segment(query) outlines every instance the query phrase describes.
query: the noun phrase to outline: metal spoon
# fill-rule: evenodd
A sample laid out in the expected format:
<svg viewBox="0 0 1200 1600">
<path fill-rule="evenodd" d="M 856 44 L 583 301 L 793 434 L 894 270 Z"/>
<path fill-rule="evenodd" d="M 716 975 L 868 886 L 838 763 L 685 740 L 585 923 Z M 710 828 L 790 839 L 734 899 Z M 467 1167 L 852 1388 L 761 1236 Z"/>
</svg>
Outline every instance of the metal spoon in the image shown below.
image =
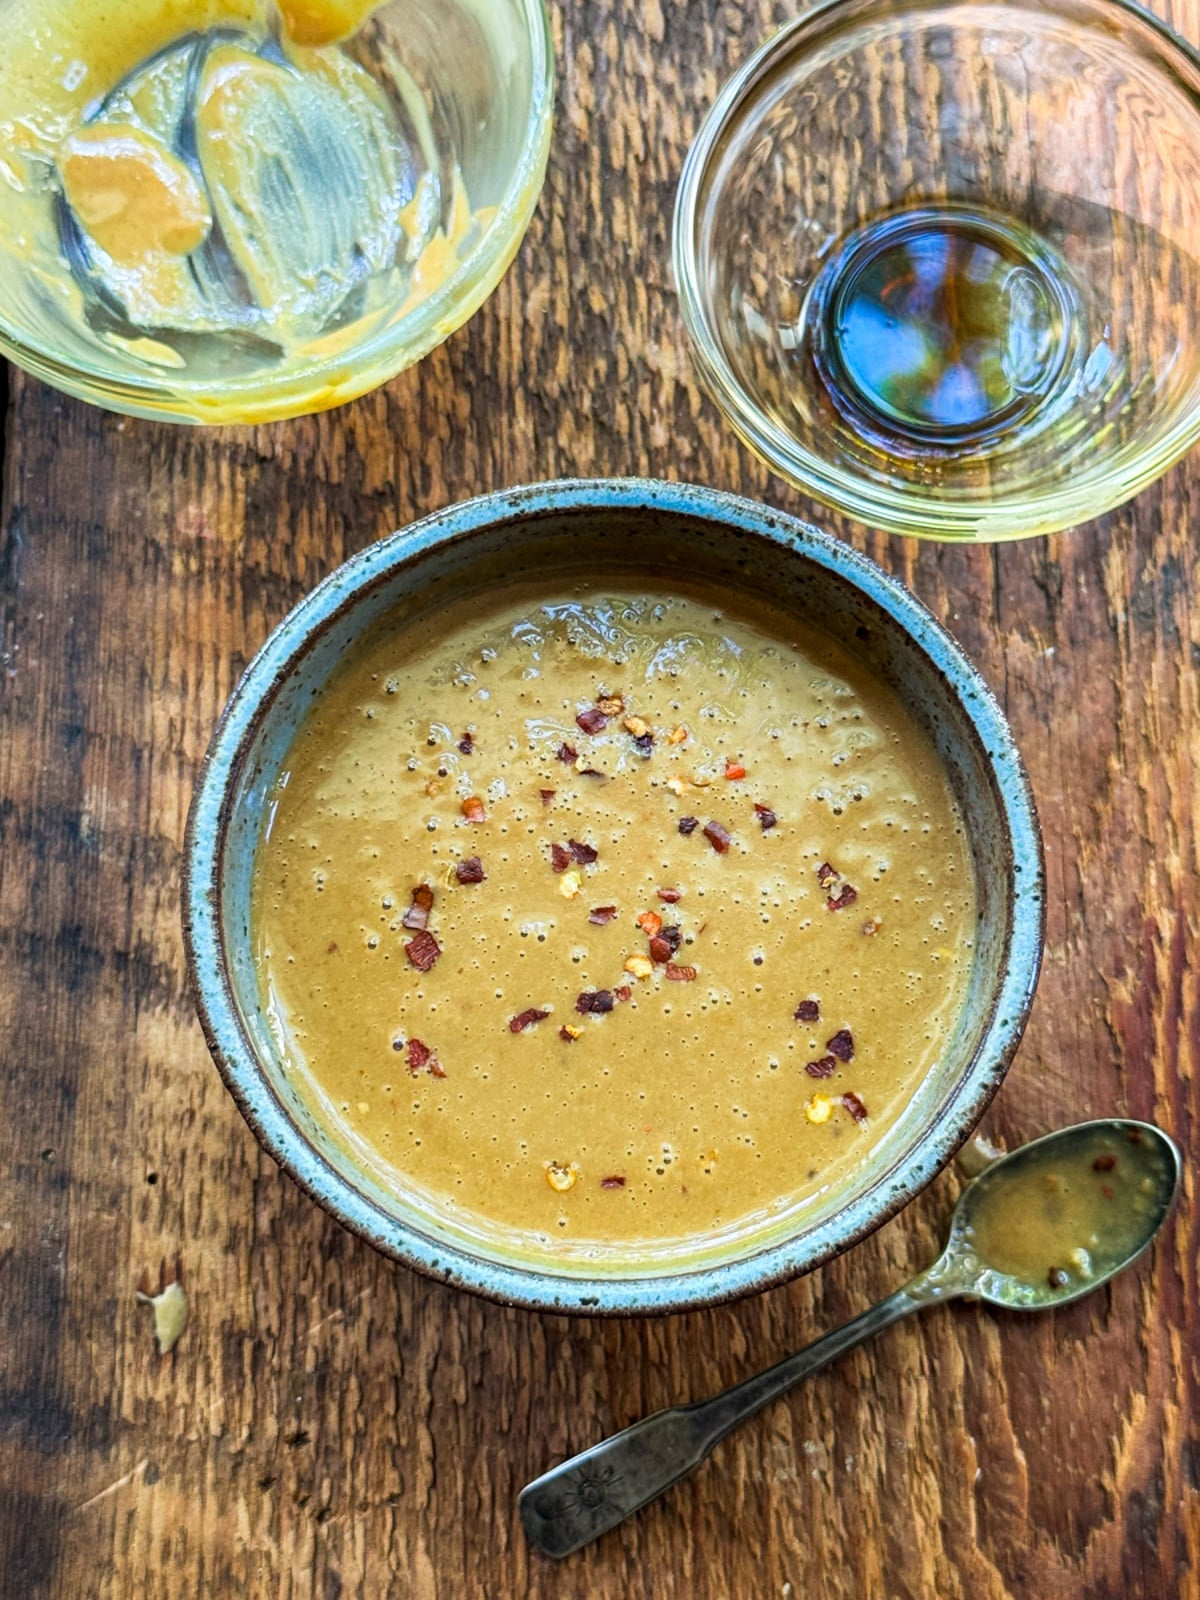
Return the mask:
<svg viewBox="0 0 1200 1600">
<path fill-rule="evenodd" d="M 546 1554 L 560 1559 L 609 1530 L 694 1470 L 730 1431 L 836 1357 L 898 1319 L 931 1304 L 969 1295 L 1009 1309 L 1037 1310 L 1066 1304 L 1102 1285 L 1138 1257 L 1151 1242 L 1169 1211 L 1180 1177 L 1181 1156 L 1172 1139 L 1148 1123 L 1108 1120 L 1077 1125 L 1045 1136 L 996 1161 L 968 1185 L 957 1202 L 946 1247 L 936 1262 L 886 1299 L 797 1354 L 710 1399 L 651 1415 L 565 1462 L 529 1484 L 520 1494 L 519 1511 L 528 1539 Z"/>
</svg>

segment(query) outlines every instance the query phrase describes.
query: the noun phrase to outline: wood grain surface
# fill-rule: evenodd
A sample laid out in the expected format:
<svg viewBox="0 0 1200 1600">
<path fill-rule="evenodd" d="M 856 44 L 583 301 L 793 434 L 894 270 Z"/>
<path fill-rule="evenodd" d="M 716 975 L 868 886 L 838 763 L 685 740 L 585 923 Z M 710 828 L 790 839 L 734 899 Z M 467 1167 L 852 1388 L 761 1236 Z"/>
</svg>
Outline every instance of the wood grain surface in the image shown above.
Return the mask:
<svg viewBox="0 0 1200 1600">
<path fill-rule="evenodd" d="M 531 1556 L 516 1520 L 516 1490 L 553 1461 L 654 1408 L 705 1394 L 764 1366 L 890 1291 L 930 1256 L 960 1183 L 952 1172 L 850 1256 L 788 1287 L 718 1310 L 660 1320 L 595 1323 L 502 1310 L 394 1267 L 330 1221 L 261 1155 L 209 1061 L 186 992 L 179 920 L 180 853 L 189 794 L 212 726 L 239 671 L 284 612 L 346 555 L 422 513 L 472 493 L 561 474 L 658 474 L 739 489 L 833 526 L 902 577 L 956 633 L 1006 706 L 1031 771 L 1045 832 L 1050 887 L 1047 961 L 1032 1024 L 987 1128 L 1010 1143 L 1092 1113 L 1155 1118 L 1193 1152 L 1200 1134 L 1200 872 L 1196 830 L 1200 713 L 1200 455 L 1120 512 L 1066 535 L 996 549 L 920 546 L 852 530 L 773 479 L 738 446 L 695 385 L 668 271 L 671 204 L 684 149 L 723 77 L 791 7 L 766 0 L 564 0 L 556 15 L 561 101 L 546 191 L 516 265 L 484 312 L 418 368 L 346 410 L 267 430 L 191 431 L 102 415 L 10 372 L 0 551 L 0 1600 L 102 1600 L 600 1597 L 1131 1600 L 1200 1596 L 1200 1353 L 1196 1175 L 1153 1257 L 1089 1300 L 1036 1320 L 960 1305 L 890 1329 L 727 1442 L 693 1482 L 562 1567 Z M 136 1285 L 180 1261 L 191 1317 L 175 1353 L 160 1357 Z M 1200 38 L 1200 0 L 1179 0 L 1175 25 Z"/>
</svg>

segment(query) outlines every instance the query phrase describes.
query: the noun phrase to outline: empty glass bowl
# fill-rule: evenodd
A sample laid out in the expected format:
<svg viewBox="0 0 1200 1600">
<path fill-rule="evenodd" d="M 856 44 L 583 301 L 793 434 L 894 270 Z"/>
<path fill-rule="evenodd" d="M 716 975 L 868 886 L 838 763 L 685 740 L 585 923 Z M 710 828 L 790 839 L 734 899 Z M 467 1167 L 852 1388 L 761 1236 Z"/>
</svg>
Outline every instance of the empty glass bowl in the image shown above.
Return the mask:
<svg viewBox="0 0 1200 1600">
<path fill-rule="evenodd" d="M 1200 56 L 1128 0 L 827 0 L 782 29 L 727 84 L 702 126 L 685 166 L 676 206 L 674 255 L 683 313 L 701 376 L 745 443 L 794 484 L 862 522 L 899 533 L 984 541 L 1045 533 L 1097 516 L 1150 484 L 1200 436 Z"/>
<path fill-rule="evenodd" d="M 47 381 L 97 404 L 135 414 L 198 422 L 258 422 L 324 409 L 368 391 L 424 355 L 463 323 L 494 289 L 525 233 L 544 177 L 554 100 L 552 45 L 544 0 L 125 0 L 117 7 L 86 0 L 0 0 L 5 45 L 0 77 L 0 350 Z"/>
</svg>

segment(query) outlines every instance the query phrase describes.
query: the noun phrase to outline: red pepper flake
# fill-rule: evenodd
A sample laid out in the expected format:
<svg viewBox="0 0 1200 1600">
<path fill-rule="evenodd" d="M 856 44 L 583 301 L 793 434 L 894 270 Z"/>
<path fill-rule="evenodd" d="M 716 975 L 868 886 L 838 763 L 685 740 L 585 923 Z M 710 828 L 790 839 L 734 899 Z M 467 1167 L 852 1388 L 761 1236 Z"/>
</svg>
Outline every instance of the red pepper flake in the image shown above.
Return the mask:
<svg viewBox="0 0 1200 1600">
<path fill-rule="evenodd" d="M 580 993 L 575 1002 L 575 1010 L 582 1015 L 595 1014 L 606 1014 L 613 1010 L 615 1002 L 612 991 L 603 989 L 596 991 L 587 991 Z"/>
<path fill-rule="evenodd" d="M 660 933 L 662 926 L 662 919 L 658 914 L 652 911 L 648 911 L 640 914 L 636 919 L 636 925 L 646 933 L 648 937 L 654 938 Z"/>
<path fill-rule="evenodd" d="M 667 964 L 672 958 L 674 951 L 670 943 L 664 938 L 656 935 L 649 940 L 649 953 L 652 960 L 657 964 Z"/>
<path fill-rule="evenodd" d="M 549 806 L 555 797 L 556 790 L 544 788 L 539 791 L 541 800 L 543 806 Z"/>
<path fill-rule="evenodd" d="M 609 695 L 602 691 L 597 702 L 597 709 L 608 718 L 619 716 L 625 711 L 625 701 L 621 694 Z"/>
<path fill-rule="evenodd" d="M 427 928 L 434 900 L 434 889 L 426 883 L 413 888 L 410 907 L 405 911 L 402 920 L 403 926 L 413 931 L 420 931 Z"/>
<path fill-rule="evenodd" d="M 694 817 L 682 817 L 678 823 L 678 830 L 680 834 L 687 836 L 693 833 L 699 825 L 698 819 Z"/>
<path fill-rule="evenodd" d="M 340 947 L 336 941 L 331 941 L 327 948 L 327 954 L 332 954 L 339 953 Z"/>
<path fill-rule="evenodd" d="M 820 1020 L 820 1007 L 818 1001 L 810 998 L 801 1001 L 798 1005 L 794 1014 L 795 1019 L 802 1022 L 816 1022 Z"/>
<path fill-rule="evenodd" d="M 859 1124 L 866 1123 L 868 1116 L 867 1108 L 864 1103 L 854 1092 L 848 1091 L 840 1096 L 840 1102 L 843 1106 L 854 1118 Z"/>
<path fill-rule="evenodd" d="M 568 843 L 568 847 L 575 862 L 580 865 L 591 865 L 598 859 L 598 851 L 590 845 L 571 839 Z"/>
<path fill-rule="evenodd" d="M 778 819 L 774 810 L 763 804 L 756 802 L 753 807 L 763 832 L 768 831 L 776 826 Z"/>
<path fill-rule="evenodd" d="M 590 735 L 596 735 L 603 731 L 608 724 L 609 716 L 597 706 L 586 709 L 576 716 L 576 723 L 583 732 Z"/>
<path fill-rule="evenodd" d="M 578 751 L 568 743 L 564 742 L 559 748 L 556 754 L 559 760 L 564 763 L 573 765 L 578 758 Z"/>
<path fill-rule="evenodd" d="M 633 991 L 631 986 L 627 985 L 622 985 L 615 988 L 613 992 L 616 1000 L 620 1002 L 628 1002 L 632 997 Z"/>
<path fill-rule="evenodd" d="M 510 1031 L 515 1034 L 521 1033 L 534 1024 L 548 1017 L 550 1013 L 547 1009 L 529 1008 L 510 1019 L 508 1026 Z"/>
<path fill-rule="evenodd" d="M 574 1030 L 564 1024 L 559 1031 L 559 1037 L 565 1042 L 575 1042 L 580 1035 L 580 1030 Z"/>
<path fill-rule="evenodd" d="M 458 742 L 458 748 L 461 753 L 466 756 L 473 755 L 475 748 L 473 737 L 470 731 L 466 731 Z"/>
<path fill-rule="evenodd" d="M 622 1175 L 612 1175 L 601 1178 L 600 1183 L 601 1189 L 614 1190 L 623 1189 L 626 1184 L 626 1178 Z"/>
<path fill-rule="evenodd" d="M 828 862 L 824 862 L 816 867 L 816 874 L 821 888 L 827 890 L 836 879 L 840 878 L 840 873 Z"/>
<path fill-rule="evenodd" d="M 827 909 L 832 912 L 840 911 L 853 904 L 858 899 L 857 890 L 848 883 L 843 884 L 838 894 L 827 898 Z"/>
<path fill-rule="evenodd" d="M 833 1037 L 826 1041 L 826 1048 L 839 1060 L 846 1063 L 852 1060 L 855 1054 L 854 1042 L 850 1030 L 843 1028 L 836 1033 Z"/>
<path fill-rule="evenodd" d="M 669 946 L 674 954 L 678 951 L 682 942 L 682 929 L 676 925 L 665 925 L 661 927 L 660 936 Z"/>
<path fill-rule="evenodd" d="M 1094 1170 L 1098 1172 L 1104 1172 L 1111 1171 L 1116 1165 L 1117 1158 L 1115 1154 L 1109 1153 L 1097 1156 L 1094 1160 L 1092 1164 Z"/>
<path fill-rule="evenodd" d="M 605 778 L 607 774 L 597 769 L 589 767 L 581 769 L 579 775 L 594 778 Z"/>
<path fill-rule="evenodd" d="M 455 869 L 457 881 L 461 884 L 476 884 L 485 880 L 486 876 L 480 856 L 476 856 L 458 861 Z"/>
<path fill-rule="evenodd" d="M 1111 1185 L 1107 1184 L 1100 1184 L 1100 1192 L 1102 1197 L 1108 1200 L 1115 1198 L 1115 1191 Z"/>
<path fill-rule="evenodd" d="M 832 1055 L 826 1055 L 817 1060 L 806 1063 L 805 1070 L 810 1076 L 819 1079 L 824 1079 L 833 1075 L 836 1070 L 837 1064 Z"/>
<path fill-rule="evenodd" d="M 617 906 L 602 906 L 591 909 L 588 918 L 589 923 L 600 926 L 610 923 L 615 917 L 617 913 Z"/>
<path fill-rule="evenodd" d="M 731 837 L 727 830 L 719 824 L 711 820 L 704 825 L 703 833 L 717 853 L 722 854 L 727 853 L 730 847 Z"/>
<path fill-rule="evenodd" d="M 408 1040 L 407 1051 L 408 1055 L 407 1070 L 414 1076 L 426 1067 L 433 1078 L 443 1079 L 446 1075 L 435 1054 L 420 1038 L 413 1037 Z"/>
<path fill-rule="evenodd" d="M 697 976 L 697 967 L 690 965 L 677 965 L 669 962 L 666 966 L 665 976 L 668 980 L 678 982 L 693 982 Z"/>
<path fill-rule="evenodd" d="M 676 888 L 666 887 L 661 887 L 656 890 L 659 899 L 668 904 L 676 904 L 682 899 L 683 895 L 682 891 Z"/>
<path fill-rule="evenodd" d="M 724 777 L 725 775 L 726 780 L 739 781 L 746 777 L 747 771 L 742 763 L 727 759 Z"/>
<path fill-rule="evenodd" d="M 571 864 L 571 856 L 567 848 L 556 842 L 551 844 L 551 864 L 555 873 L 564 873 Z"/>
<path fill-rule="evenodd" d="M 471 823 L 481 823 L 487 818 L 483 800 L 477 796 L 470 796 L 463 800 L 461 804 L 462 815 Z"/>
<path fill-rule="evenodd" d="M 431 970 L 441 954 L 441 948 L 433 934 L 424 929 L 416 933 L 413 939 L 407 942 L 404 947 L 408 959 L 415 968 L 423 973 Z"/>
<path fill-rule="evenodd" d="M 643 756 L 648 756 L 652 753 L 654 745 L 654 736 L 652 732 L 648 732 L 634 737 L 632 742 L 636 750 Z"/>
</svg>

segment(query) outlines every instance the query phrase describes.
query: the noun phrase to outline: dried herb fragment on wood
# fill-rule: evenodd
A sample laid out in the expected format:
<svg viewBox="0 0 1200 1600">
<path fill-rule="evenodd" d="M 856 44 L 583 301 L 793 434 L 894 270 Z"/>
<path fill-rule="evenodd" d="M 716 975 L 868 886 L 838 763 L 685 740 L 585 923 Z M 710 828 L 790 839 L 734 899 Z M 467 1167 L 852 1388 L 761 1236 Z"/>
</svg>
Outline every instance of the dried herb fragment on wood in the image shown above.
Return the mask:
<svg viewBox="0 0 1200 1600">
<path fill-rule="evenodd" d="M 867 1108 L 861 1099 L 851 1091 L 840 1095 L 840 1103 L 854 1118 L 860 1124 L 866 1122 L 868 1118 Z"/>
<path fill-rule="evenodd" d="M 698 819 L 694 817 L 684 817 L 679 820 L 678 825 L 678 830 L 680 834 L 687 836 L 694 832 L 699 825 Z"/>
<path fill-rule="evenodd" d="M 834 912 L 842 910 L 853 904 L 858 898 L 856 889 L 848 884 L 844 884 L 837 895 L 827 898 L 826 904 L 829 911 Z"/>
<path fill-rule="evenodd" d="M 820 1007 L 818 1001 L 810 998 L 801 1001 L 798 1005 L 794 1014 L 795 1019 L 802 1022 L 815 1022 L 820 1020 Z"/>
<path fill-rule="evenodd" d="M 580 993 L 575 1002 L 575 1010 L 581 1014 L 605 1014 L 613 1010 L 615 1002 L 613 992 L 603 989 L 596 991 L 587 991 Z"/>
<path fill-rule="evenodd" d="M 697 967 L 690 965 L 677 965 L 669 962 L 666 967 L 666 978 L 671 981 L 680 982 L 693 982 L 697 976 Z"/>
<path fill-rule="evenodd" d="M 410 907 L 405 911 L 402 920 L 403 926 L 413 931 L 420 931 L 427 928 L 434 901 L 434 889 L 426 883 L 413 888 Z"/>
<path fill-rule="evenodd" d="M 480 856 L 475 856 L 458 861 L 455 869 L 457 881 L 461 884 L 475 884 L 485 881 L 486 876 Z"/>
<path fill-rule="evenodd" d="M 683 898 L 682 891 L 676 888 L 668 887 L 661 887 L 656 890 L 659 899 L 668 904 L 676 904 Z"/>
<path fill-rule="evenodd" d="M 617 906 L 602 906 L 593 908 L 589 913 L 588 922 L 595 925 L 606 925 L 614 919 L 617 913 Z"/>
<path fill-rule="evenodd" d="M 461 810 L 463 815 L 469 822 L 479 823 L 487 819 L 483 800 L 477 796 L 469 796 L 461 802 Z"/>
<path fill-rule="evenodd" d="M 527 1028 L 549 1016 L 550 1012 L 545 1009 L 529 1008 L 510 1019 L 508 1026 L 510 1031 L 515 1034 L 523 1032 Z"/>
<path fill-rule="evenodd" d="M 598 852 L 594 847 L 570 838 L 568 845 L 570 852 L 576 863 L 583 865 L 593 864 L 598 858 Z"/>
<path fill-rule="evenodd" d="M 756 802 L 753 806 L 761 827 L 764 832 L 768 831 L 776 826 L 778 821 L 776 813 L 770 807 Z"/>
<path fill-rule="evenodd" d="M 567 848 L 556 842 L 551 844 L 551 862 L 553 870 L 557 873 L 564 873 L 571 864 L 571 856 Z"/>
<path fill-rule="evenodd" d="M 474 753 L 475 748 L 472 734 L 467 730 L 458 742 L 458 748 L 462 754 L 468 756 Z"/>
<path fill-rule="evenodd" d="M 581 730 L 590 735 L 596 735 L 603 731 L 607 725 L 609 717 L 598 705 L 584 710 L 578 714 L 575 720 Z"/>
<path fill-rule="evenodd" d="M 850 1030 L 843 1028 L 836 1033 L 833 1037 L 826 1041 L 826 1049 L 839 1060 L 846 1063 L 852 1060 L 855 1054 L 854 1043 Z"/>
<path fill-rule="evenodd" d="M 703 831 L 705 836 L 717 853 L 722 854 L 727 853 L 730 847 L 731 837 L 727 830 L 722 826 L 714 821 L 710 821 L 705 824 Z"/>
<path fill-rule="evenodd" d="M 826 1055 L 816 1060 L 806 1063 L 805 1070 L 812 1078 L 823 1079 L 832 1076 L 836 1070 L 837 1063 L 832 1055 Z"/>
<path fill-rule="evenodd" d="M 622 1175 L 612 1175 L 601 1178 L 600 1182 L 600 1188 L 609 1190 L 624 1189 L 626 1182 L 626 1178 Z"/>
<path fill-rule="evenodd" d="M 409 961 L 418 971 L 425 972 L 431 970 L 441 953 L 441 948 L 436 939 L 427 929 L 416 933 L 413 939 L 407 942 L 404 947 Z"/>
<path fill-rule="evenodd" d="M 568 743 L 563 742 L 556 753 L 558 759 L 567 764 L 574 764 L 578 758 L 578 751 Z"/>
</svg>

